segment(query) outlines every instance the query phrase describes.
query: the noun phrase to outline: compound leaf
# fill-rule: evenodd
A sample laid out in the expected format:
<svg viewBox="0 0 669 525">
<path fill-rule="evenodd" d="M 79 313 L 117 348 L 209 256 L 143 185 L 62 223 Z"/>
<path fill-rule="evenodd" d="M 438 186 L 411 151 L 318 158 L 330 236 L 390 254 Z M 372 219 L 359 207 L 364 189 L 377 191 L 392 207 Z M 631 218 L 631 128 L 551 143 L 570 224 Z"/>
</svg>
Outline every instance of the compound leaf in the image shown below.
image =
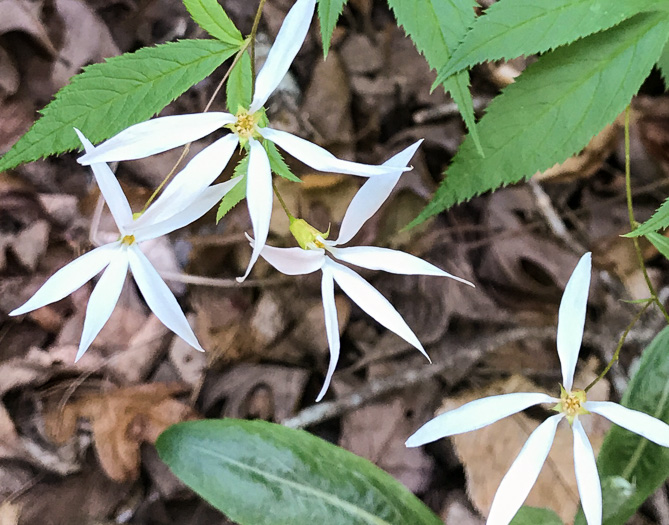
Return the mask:
<svg viewBox="0 0 669 525">
<path fill-rule="evenodd" d="M 217 0 L 183 0 L 184 4 L 194 21 L 215 38 L 236 46 L 241 46 L 243 42 L 243 36 L 225 12 Z"/>
</svg>

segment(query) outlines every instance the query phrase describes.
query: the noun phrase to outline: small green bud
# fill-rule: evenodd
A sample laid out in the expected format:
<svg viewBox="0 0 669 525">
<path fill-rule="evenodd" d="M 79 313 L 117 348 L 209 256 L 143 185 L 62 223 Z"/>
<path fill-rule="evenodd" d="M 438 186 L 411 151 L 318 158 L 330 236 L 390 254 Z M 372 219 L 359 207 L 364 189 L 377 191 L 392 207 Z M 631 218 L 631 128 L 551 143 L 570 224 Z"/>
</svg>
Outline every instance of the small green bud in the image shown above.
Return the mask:
<svg viewBox="0 0 669 525">
<path fill-rule="evenodd" d="M 321 232 L 312 226 L 303 219 L 297 219 L 291 216 L 290 221 L 290 230 L 301 248 L 306 250 L 311 249 L 321 249 L 325 248 L 323 241 L 329 236 L 329 227 L 326 233 Z"/>
</svg>

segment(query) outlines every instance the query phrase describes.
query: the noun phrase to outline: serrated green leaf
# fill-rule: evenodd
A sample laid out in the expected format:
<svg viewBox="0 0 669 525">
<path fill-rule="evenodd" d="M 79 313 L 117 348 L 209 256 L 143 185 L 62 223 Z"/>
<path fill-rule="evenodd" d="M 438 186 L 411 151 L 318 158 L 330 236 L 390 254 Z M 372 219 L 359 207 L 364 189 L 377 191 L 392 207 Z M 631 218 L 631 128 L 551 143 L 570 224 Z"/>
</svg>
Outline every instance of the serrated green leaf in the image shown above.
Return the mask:
<svg viewBox="0 0 669 525">
<path fill-rule="evenodd" d="M 184 4 L 194 21 L 212 36 L 222 41 L 239 47 L 243 42 L 243 37 L 241 33 L 233 23 L 217 0 L 183 0 Z"/>
<path fill-rule="evenodd" d="M 246 197 L 246 188 L 247 190 L 246 180 L 241 180 L 223 197 L 217 211 L 216 222 L 217 223 L 235 206 Z M 232 178 L 242 177 L 245 179 L 248 173 L 249 158 L 248 153 L 237 165 L 234 170 Z"/>
<path fill-rule="evenodd" d="M 665 90 L 669 90 L 669 42 L 667 42 L 660 57 L 660 58 L 656 64 L 660 72 L 664 82 L 665 86 Z"/>
<path fill-rule="evenodd" d="M 250 106 L 253 94 L 251 61 L 249 53 L 245 50 L 240 59 L 231 70 L 226 86 L 226 94 L 227 106 L 230 113 L 236 114 L 240 108 L 247 108 Z"/>
<path fill-rule="evenodd" d="M 149 119 L 190 87 L 208 76 L 227 59 L 236 52 L 238 48 L 217 40 L 183 40 L 178 42 L 164 44 L 111 58 L 104 63 L 90 65 L 57 93 L 54 100 L 42 110 L 42 116 L 32 127 L 0 160 L 0 172 L 39 158 L 72 150 L 82 147 L 72 127 L 77 127 L 94 143 L 104 140 L 133 124 Z"/>
<path fill-rule="evenodd" d="M 484 147 L 485 158 L 477 154 L 472 138 L 466 136 L 433 200 L 410 226 L 418 224 L 440 211 L 487 191 L 522 180 L 541 170 L 545 170 L 581 150 L 593 136 L 620 114 L 646 78 L 662 49 L 669 26 L 669 19 L 666 14 L 651 13 L 639 15 L 612 28 L 546 54 L 533 64 L 512 84 L 493 100 L 478 127 Z"/>
<path fill-rule="evenodd" d="M 337 22 L 342 12 L 344 6 L 348 0 L 319 0 L 318 5 L 318 11 L 323 47 L 324 56 L 327 57 L 333 32 Z"/>
<path fill-rule="evenodd" d="M 637 509 L 665 480 L 669 472 L 669 449 L 655 444 L 636 434 L 614 425 L 606 436 L 598 457 L 598 467 L 601 478 L 605 480 L 613 476 L 619 476 L 631 483 L 633 492 L 615 514 L 604 519 L 604 525 L 622 525 L 635 513 Z M 669 326 L 658 334 L 642 354 L 640 365 L 630 382 L 621 402 L 623 406 L 647 413 L 669 424 L 669 334 Z"/>
<path fill-rule="evenodd" d="M 475 16 L 474 8 L 477 4 L 472 0 L 388 0 L 388 3 L 394 12 L 397 20 L 411 38 L 419 51 L 424 55 L 431 68 L 439 71 L 446 63 L 474 20 Z M 478 151 L 482 152 L 474 114 L 473 104 L 469 88 L 469 73 L 463 72 L 444 82 L 444 89 L 449 92 L 457 105 Z"/>
<path fill-rule="evenodd" d="M 503 59 L 508 60 L 520 56 L 543 52 L 573 42 L 578 39 L 609 28 L 641 12 L 658 9 L 658 0 L 552 0 L 548 3 L 544 0 L 502 0 L 493 4 L 482 16 L 478 17 L 459 47 L 453 51 L 451 59 L 439 73 L 435 84 L 440 83 L 455 73 L 482 62 Z"/>
<path fill-rule="evenodd" d="M 294 175 L 273 142 L 266 140 L 262 142 L 267 153 L 272 171 L 278 175 L 294 182 L 302 182 L 301 179 Z"/>
<path fill-rule="evenodd" d="M 624 235 L 626 237 L 636 237 L 660 230 L 669 227 L 669 197 L 655 212 L 649 219 L 631 232 Z"/>
<path fill-rule="evenodd" d="M 509 525 L 563 525 L 563 522 L 555 512 L 549 509 L 523 506 L 513 518 Z"/>
<path fill-rule="evenodd" d="M 161 458 L 178 477 L 210 503 L 240 525 L 310 525 L 314 524 L 347 525 L 443 525 L 442 521 L 400 483 L 368 461 L 305 432 L 266 422 L 226 419 L 184 422 L 171 427 L 158 438 L 156 445 Z"/>
<path fill-rule="evenodd" d="M 665 258 L 669 259 L 669 238 L 661 234 L 653 232 L 646 234 L 645 236 Z"/>
</svg>

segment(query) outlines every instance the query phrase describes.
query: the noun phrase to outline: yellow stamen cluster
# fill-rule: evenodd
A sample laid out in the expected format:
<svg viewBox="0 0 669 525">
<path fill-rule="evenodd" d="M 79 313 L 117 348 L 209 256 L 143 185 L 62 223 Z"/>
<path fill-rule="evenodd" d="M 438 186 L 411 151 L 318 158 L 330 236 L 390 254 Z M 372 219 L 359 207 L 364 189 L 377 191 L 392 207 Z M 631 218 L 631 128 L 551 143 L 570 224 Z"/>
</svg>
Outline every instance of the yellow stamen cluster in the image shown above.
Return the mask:
<svg viewBox="0 0 669 525">
<path fill-rule="evenodd" d="M 587 399 L 585 390 L 575 390 L 568 392 L 561 386 L 561 391 L 560 402 L 552 409 L 558 412 L 564 413 L 569 423 L 572 424 L 575 417 L 579 415 L 582 415 L 590 413 L 583 406 Z"/>
<path fill-rule="evenodd" d="M 134 235 L 126 235 L 121 238 L 121 244 L 129 246 L 135 243 L 135 239 Z"/>
<path fill-rule="evenodd" d="M 256 129 L 259 119 L 258 113 L 254 114 L 250 114 L 248 111 L 241 109 L 236 115 L 236 121 L 229 126 L 231 130 L 242 139 L 248 140 L 256 135 Z"/>
</svg>

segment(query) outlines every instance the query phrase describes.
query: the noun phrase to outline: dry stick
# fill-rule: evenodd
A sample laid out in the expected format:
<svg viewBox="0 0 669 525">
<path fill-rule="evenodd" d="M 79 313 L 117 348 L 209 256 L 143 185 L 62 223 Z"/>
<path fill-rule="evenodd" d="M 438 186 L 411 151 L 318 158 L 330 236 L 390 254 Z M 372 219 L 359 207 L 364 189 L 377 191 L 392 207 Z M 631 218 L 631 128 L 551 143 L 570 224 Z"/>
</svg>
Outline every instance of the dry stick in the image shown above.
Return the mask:
<svg viewBox="0 0 669 525">
<path fill-rule="evenodd" d="M 356 409 L 389 393 L 422 383 L 445 372 L 454 366 L 453 359 L 445 359 L 441 362 L 409 369 L 387 377 L 378 379 L 370 382 L 358 392 L 345 396 L 335 401 L 324 402 L 305 408 L 293 417 L 284 420 L 280 423 L 291 428 L 304 428 L 345 414 Z M 473 366 L 478 359 L 487 353 L 507 344 L 528 339 L 547 339 L 555 337 L 555 329 L 551 327 L 539 329 L 516 328 L 491 336 L 478 339 L 474 342 L 462 347 L 457 350 L 457 356 L 474 355 L 478 358 L 473 360 L 469 366 Z"/>
</svg>

